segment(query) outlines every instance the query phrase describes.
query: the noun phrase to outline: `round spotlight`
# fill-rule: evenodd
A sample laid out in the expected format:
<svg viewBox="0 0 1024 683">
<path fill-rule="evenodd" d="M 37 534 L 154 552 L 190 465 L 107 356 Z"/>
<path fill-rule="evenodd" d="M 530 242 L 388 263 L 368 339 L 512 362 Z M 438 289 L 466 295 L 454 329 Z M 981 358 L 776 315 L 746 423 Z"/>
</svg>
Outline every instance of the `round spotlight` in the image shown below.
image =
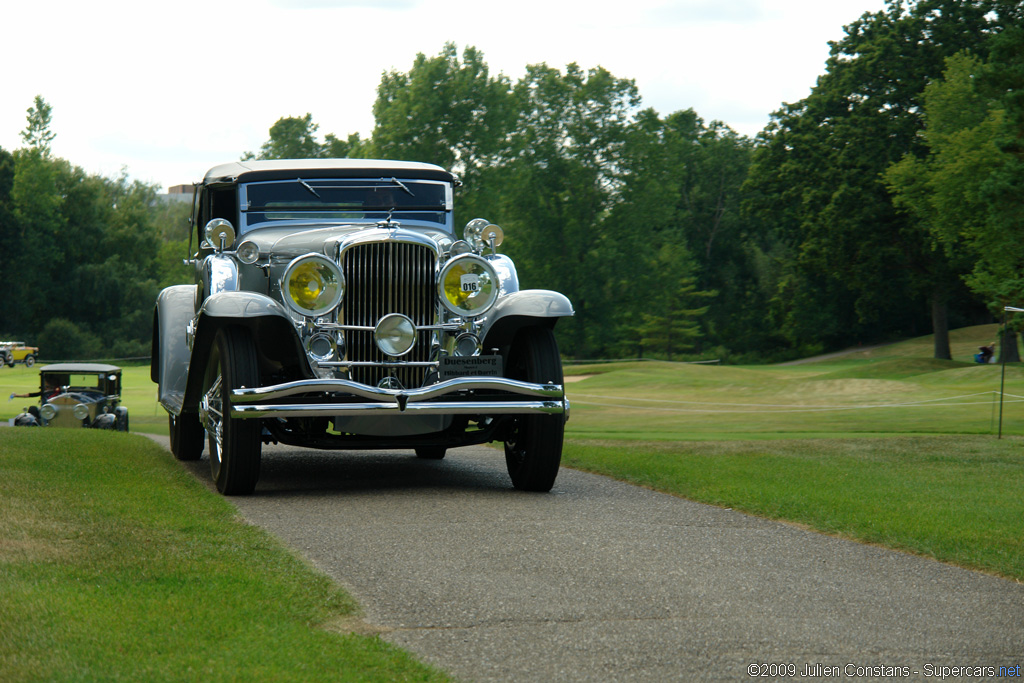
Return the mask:
<svg viewBox="0 0 1024 683">
<path fill-rule="evenodd" d="M 251 264 L 256 262 L 260 256 L 258 246 L 254 243 L 247 240 L 242 243 L 236 250 L 236 258 L 241 262 L 245 264 Z"/>
<path fill-rule="evenodd" d="M 53 419 L 56 415 L 58 411 L 57 407 L 51 404 L 47 403 L 40 408 L 40 414 L 42 418 L 48 421 Z"/>
<path fill-rule="evenodd" d="M 484 228 L 490 224 L 490 221 L 482 218 L 476 218 L 469 221 L 466 225 L 463 232 L 463 236 L 466 241 L 472 243 L 479 239 Z"/>
<path fill-rule="evenodd" d="M 81 420 L 86 419 L 89 415 L 89 410 L 87 406 L 80 403 L 75 405 L 73 409 L 73 414 L 76 419 Z"/>
<path fill-rule="evenodd" d="M 450 253 L 452 257 L 460 255 L 470 253 L 473 251 L 472 245 L 468 242 L 464 240 L 458 240 L 451 245 L 449 254 Z"/>
<path fill-rule="evenodd" d="M 469 357 L 474 355 L 480 348 L 480 340 L 474 335 L 470 333 L 463 333 L 456 338 L 453 351 L 455 356 L 462 357 Z"/>
<path fill-rule="evenodd" d="M 337 346 L 333 337 L 326 333 L 318 333 L 311 336 L 306 343 L 306 348 L 311 358 L 319 362 L 330 361 L 335 357 Z"/>
<path fill-rule="evenodd" d="M 338 265 L 326 257 L 314 253 L 295 258 L 288 266 L 281 281 L 281 289 L 285 303 L 299 314 L 308 317 L 316 317 L 329 312 L 338 306 L 343 296 L 345 287 L 344 277 Z"/>
<path fill-rule="evenodd" d="M 404 355 L 413 349 L 416 339 L 416 327 L 411 319 L 401 314 L 393 313 L 382 318 L 378 323 L 374 331 L 375 343 L 380 350 L 387 355 L 395 357 Z"/>
</svg>

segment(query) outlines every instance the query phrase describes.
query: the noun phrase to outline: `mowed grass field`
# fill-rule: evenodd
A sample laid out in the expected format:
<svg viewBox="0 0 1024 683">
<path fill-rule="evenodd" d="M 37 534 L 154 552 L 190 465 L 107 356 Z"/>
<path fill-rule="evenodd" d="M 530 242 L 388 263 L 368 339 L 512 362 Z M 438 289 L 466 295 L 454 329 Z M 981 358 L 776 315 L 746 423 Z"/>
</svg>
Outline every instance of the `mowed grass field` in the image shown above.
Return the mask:
<svg viewBox="0 0 1024 683">
<path fill-rule="evenodd" d="M 157 444 L 142 436 L 109 431 L 1 428 L 0 443 L 0 681 L 434 681 L 448 678 L 370 633 L 359 619 L 359 608 L 345 592 L 263 530 L 243 523 L 230 501 L 211 493 Z"/>
<path fill-rule="evenodd" d="M 697 500 L 809 526 L 828 533 L 908 551 L 1021 580 L 1024 574 L 1024 369 L 1018 363 L 1005 367 L 1002 438 L 998 438 L 1003 367 L 971 362 L 976 347 L 995 338 L 995 325 L 957 330 L 952 334 L 954 361 L 932 360 L 932 338 L 927 337 L 802 364 L 748 367 L 655 363 L 567 366 L 567 392 L 573 405 L 563 463 Z"/>
<path fill-rule="evenodd" d="M 847 354 L 835 358 L 792 365 L 736 366 L 648 362 L 570 366 L 566 368 L 572 416 L 566 431 L 571 438 L 644 440 L 751 439 L 856 436 L 895 434 L 997 434 L 999 423 L 999 394 L 1003 368 L 998 364 L 978 365 L 970 360 L 978 345 L 995 338 L 995 324 L 953 331 L 953 361 L 933 360 L 931 336 Z M 1024 367 L 1014 363 L 1006 367 L 1002 434 L 1024 435 Z"/>
</svg>

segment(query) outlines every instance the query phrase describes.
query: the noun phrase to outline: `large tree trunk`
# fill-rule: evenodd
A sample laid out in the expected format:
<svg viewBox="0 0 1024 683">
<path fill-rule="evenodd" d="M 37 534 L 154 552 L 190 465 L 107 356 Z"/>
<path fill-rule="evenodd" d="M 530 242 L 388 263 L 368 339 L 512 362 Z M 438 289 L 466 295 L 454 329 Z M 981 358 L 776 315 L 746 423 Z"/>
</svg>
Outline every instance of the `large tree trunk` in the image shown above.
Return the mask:
<svg viewBox="0 0 1024 683">
<path fill-rule="evenodd" d="M 945 297 L 933 292 L 932 301 L 932 321 L 934 344 L 934 359 L 952 359 L 949 340 L 948 315 L 948 305 Z"/>
<path fill-rule="evenodd" d="M 1015 330 L 1007 328 L 1003 329 L 1000 341 L 1000 353 L 999 362 L 1021 362 L 1017 340 L 1017 334 Z"/>
</svg>

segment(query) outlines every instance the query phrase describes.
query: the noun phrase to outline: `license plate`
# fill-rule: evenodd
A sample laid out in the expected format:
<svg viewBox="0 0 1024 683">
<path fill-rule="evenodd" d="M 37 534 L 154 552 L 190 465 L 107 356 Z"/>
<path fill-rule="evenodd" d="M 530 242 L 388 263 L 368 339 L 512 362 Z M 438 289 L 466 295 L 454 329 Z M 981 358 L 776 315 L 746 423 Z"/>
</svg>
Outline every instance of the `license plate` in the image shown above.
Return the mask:
<svg viewBox="0 0 1024 683">
<path fill-rule="evenodd" d="M 502 357 L 498 355 L 482 355 L 470 357 L 444 357 L 440 359 L 439 371 L 440 379 L 445 380 L 460 377 L 501 377 L 503 372 Z"/>
</svg>

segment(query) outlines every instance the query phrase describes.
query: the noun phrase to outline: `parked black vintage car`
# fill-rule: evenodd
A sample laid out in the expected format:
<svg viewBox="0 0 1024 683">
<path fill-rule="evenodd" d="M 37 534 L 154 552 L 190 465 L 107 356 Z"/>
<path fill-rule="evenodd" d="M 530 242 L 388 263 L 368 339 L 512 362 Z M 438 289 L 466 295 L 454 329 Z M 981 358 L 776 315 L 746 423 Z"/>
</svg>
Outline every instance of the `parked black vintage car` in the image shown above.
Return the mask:
<svg viewBox="0 0 1024 683">
<path fill-rule="evenodd" d="M 61 363 L 47 365 L 40 368 L 40 390 L 27 396 L 39 396 L 39 405 L 28 408 L 14 419 L 15 426 L 48 426 L 52 427 L 108 429 L 128 432 L 129 428 L 128 408 L 120 405 L 121 381 L 122 370 L 118 366 L 89 363 Z"/>
<path fill-rule="evenodd" d="M 459 179 L 436 165 L 368 159 L 234 162 L 213 168 L 195 188 L 192 222 L 199 246 L 189 262 L 195 267 L 195 284 L 169 287 L 158 296 L 154 317 L 152 379 L 159 384 L 159 400 L 169 413 L 172 452 L 182 461 L 199 458 L 208 439 L 212 477 L 225 495 L 251 493 L 259 477 L 261 444 L 272 442 L 326 449 L 410 448 L 421 458 L 440 459 L 449 448 L 495 441 L 504 442 L 508 472 L 516 489 L 549 491 L 557 475 L 568 408 L 553 327 L 559 318 L 574 314 L 569 300 L 558 292 L 520 289 L 514 262 L 498 252 L 503 230 L 484 219 L 471 220 L 459 240 L 453 225 L 453 195 Z"/>
</svg>

